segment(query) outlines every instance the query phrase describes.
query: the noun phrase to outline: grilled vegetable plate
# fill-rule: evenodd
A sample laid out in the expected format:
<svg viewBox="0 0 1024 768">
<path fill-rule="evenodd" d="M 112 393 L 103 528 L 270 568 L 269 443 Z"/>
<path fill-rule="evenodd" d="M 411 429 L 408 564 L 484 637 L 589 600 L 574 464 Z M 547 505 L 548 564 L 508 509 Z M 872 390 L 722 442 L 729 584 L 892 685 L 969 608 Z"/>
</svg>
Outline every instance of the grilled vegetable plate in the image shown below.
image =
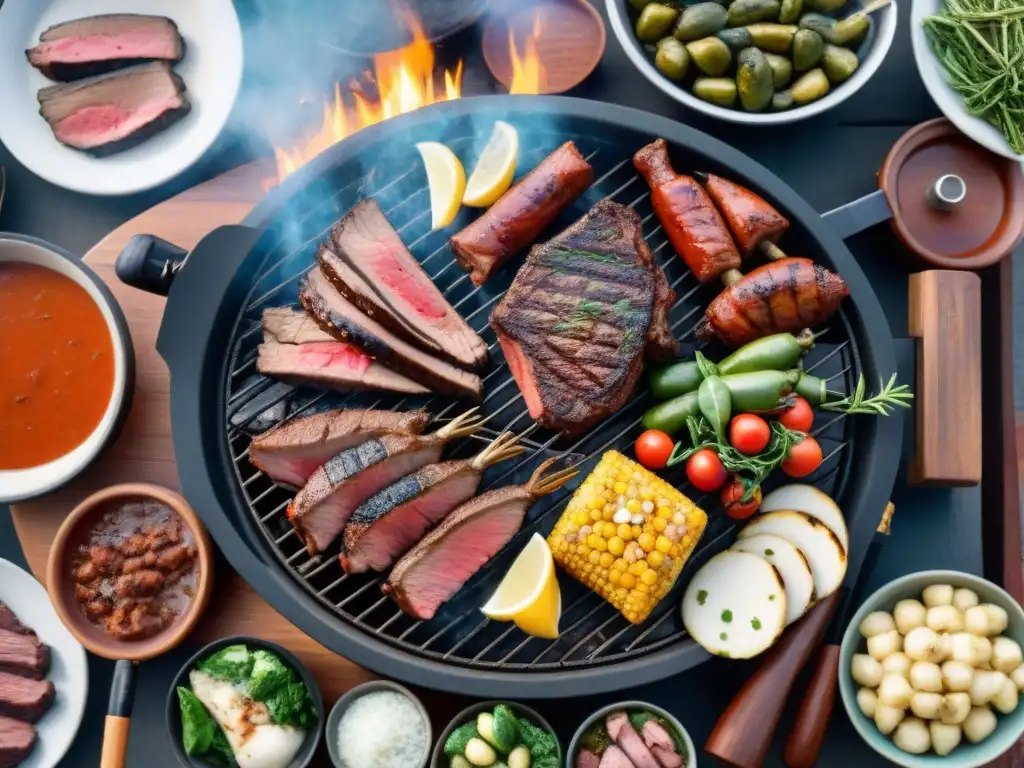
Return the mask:
<svg viewBox="0 0 1024 768">
<path fill-rule="evenodd" d="M 761 557 L 747 552 L 725 551 L 712 558 L 693 576 L 683 597 L 682 616 L 686 629 L 700 645 L 713 654 L 729 658 L 751 658 L 768 649 L 781 634 L 786 625 L 787 613 L 787 596 L 783 585 L 774 567 Z"/>
<path fill-rule="evenodd" d="M 760 512 L 765 513 L 787 510 L 798 512 L 816 520 L 833 532 L 845 552 L 849 552 L 849 534 L 843 514 L 837 504 L 826 494 L 813 486 L 805 484 L 791 484 L 779 488 L 766 495 L 762 501 Z"/>
<path fill-rule="evenodd" d="M 781 575 L 787 598 L 787 609 L 786 624 L 789 625 L 801 617 L 811 604 L 814 584 L 812 575 L 806 560 L 797 547 L 787 540 L 771 534 L 763 534 L 737 540 L 731 548 L 732 551 L 745 552 L 759 556 L 773 566 Z"/>
<path fill-rule="evenodd" d="M 763 534 L 772 534 L 788 540 L 798 548 L 808 562 L 814 580 L 815 600 L 821 600 L 833 593 L 841 584 L 847 568 L 847 557 L 835 534 L 824 525 L 800 513 L 791 511 L 777 511 L 758 516 L 739 533 L 739 538 L 744 539 Z"/>
</svg>

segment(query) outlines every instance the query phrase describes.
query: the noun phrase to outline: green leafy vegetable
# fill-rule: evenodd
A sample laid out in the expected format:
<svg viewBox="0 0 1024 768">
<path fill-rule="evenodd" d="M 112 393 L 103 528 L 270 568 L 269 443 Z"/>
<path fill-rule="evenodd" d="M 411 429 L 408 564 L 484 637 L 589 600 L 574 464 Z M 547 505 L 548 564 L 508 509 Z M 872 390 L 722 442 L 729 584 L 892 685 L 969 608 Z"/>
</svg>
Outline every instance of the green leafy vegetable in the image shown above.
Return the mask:
<svg viewBox="0 0 1024 768">
<path fill-rule="evenodd" d="M 553 755 L 545 755 L 532 760 L 532 768 L 561 768 L 561 763 L 557 756 Z"/>
<path fill-rule="evenodd" d="M 636 731 L 641 731 L 645 723 L 651 720 L 658 720 L 657 716 L 647 711 L 637 711 L 629 714 L 629 722 Z"/>
<path fill-rule="evenodd" d="M 507 705 L 499 704 L 493 710 L 493 743 L 502 753 L 508 753 L 515 747 L 519 740 L 519 732 L 518 721 L 511 709 Z"/>
<path fill-rule="evenodd" d="M 450 758 L 464 753 L 466 745 L 471 739 L 479 737 L 475 721 L 471 721 L 460 726 L 453 730 L 446 741 L 444 747 L 445 754 Z"/>
<path fill-rule="evenodd" d="M 272 696 L 264 700 L 273 721 L 278 724 L 296 726 L 305 728 L 316 722 L 317 714 L 305 685 L 300 682 L 293 681 L 277 689 Z"/>
<path fill-rule="evenodd" d="M 555 736 L 542 728 L 525 719 L 519 719 L 519 730 L 522 743 L 529 749 L 533 763 L 534 768 L 537 768 L 539 759 L 550 757 L 555 761 L 554 766 L 558 764 L 559 745 Z"/>
<path fill-rule="evenodd" d="M 189 755 L 205 753 L 209 748 L 214 738 L 214 734 L 220 730 L 216 723 L 196 695 L 188 688 L 177 686 L 177 691 L 182 721 L 182 741 L 185 752 Z"/>
<path fill-rule="evenodd" d="M 731 415 L 731 396 L 729 388 L 721 378 L 715 375 L 710 375 L 703 380 L 698 389 L 698 405 L 701 412 L 714 431 L 720 442 L 726 442 L 725 431 Z"/>
<path fill-rule="evenodd" d="M 199 662 L 198 668 L 216 678 L 236 683 L 246 680 L 249 676 L 253 667 L 253 656 L 245 645 L 240 644 L 226 647 Z"/>
<path fill-rule="evenodd" d="M 228 766 L 232 766 L 236 765 L 234 754 L 223 730 L 219 727 L 215 727 L 214 734 L 211 744 L 205 755 L 206 759 L 212 763 Z"/>
<path fill-rule="evenodd" d="M 263 701 L 271 697 L 275 692 L 291 683 L 294 678 L 293 672 L 274 654 L 264 650 L 257 650 L 252 653 L 253 663 L 251 672 L 247 685 L 247 692 L 250 697 L 259 701 Z"/>
</svg>

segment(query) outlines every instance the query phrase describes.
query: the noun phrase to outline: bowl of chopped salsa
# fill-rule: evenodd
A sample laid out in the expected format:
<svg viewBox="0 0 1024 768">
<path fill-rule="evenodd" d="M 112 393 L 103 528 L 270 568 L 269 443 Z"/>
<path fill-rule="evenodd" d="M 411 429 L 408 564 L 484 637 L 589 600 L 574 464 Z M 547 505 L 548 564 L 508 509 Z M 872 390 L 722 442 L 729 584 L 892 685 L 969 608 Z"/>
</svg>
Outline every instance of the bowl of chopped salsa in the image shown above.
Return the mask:
<svg viewBox="0 0 1024 768">
<path fill-rule="evenodd" d="M 65 484 L 96 459 L 115 438 L 127 415 L 134 387 L 134 355 L 128 326 L 114 296 L 95 272 L 79 259 L 46 242 L 26 236 L 0 233 L 0 376 L 0 504 L 41 496 Z"/>
</svg>

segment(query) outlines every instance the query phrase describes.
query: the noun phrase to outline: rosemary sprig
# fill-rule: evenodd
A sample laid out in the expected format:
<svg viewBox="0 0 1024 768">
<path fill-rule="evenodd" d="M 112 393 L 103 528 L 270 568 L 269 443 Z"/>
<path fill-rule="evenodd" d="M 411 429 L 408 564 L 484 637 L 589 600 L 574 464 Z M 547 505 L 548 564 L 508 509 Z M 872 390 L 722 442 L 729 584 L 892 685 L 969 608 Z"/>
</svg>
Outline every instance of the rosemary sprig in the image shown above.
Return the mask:
<svg viewBox="0 0 1024 768">
<path fill-rule="evenodd" d="M 863 374 L 859 377 L 857 385 L 853 394 L 831 402 L 826 402 L 819 407 L 823 410 L 837 411 L 849 414 L 858 414 L 887 415 L 896 407 L 910 407 L 910 402 L 914 397 L 907 384 L 895 386 L 897 375 L 894 373 L 889 380 L 876 395 L 865 398 L 866 383 Z"/>
</svg>

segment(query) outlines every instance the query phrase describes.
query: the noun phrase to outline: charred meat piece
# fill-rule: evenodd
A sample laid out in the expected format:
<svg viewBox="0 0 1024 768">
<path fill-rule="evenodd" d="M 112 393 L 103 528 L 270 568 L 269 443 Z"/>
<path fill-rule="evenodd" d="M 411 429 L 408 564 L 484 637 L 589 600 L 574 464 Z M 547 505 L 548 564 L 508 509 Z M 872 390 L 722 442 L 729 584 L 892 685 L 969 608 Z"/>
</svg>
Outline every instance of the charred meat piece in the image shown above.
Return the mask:
<svg viewBox="0 0 1024 768">
<path fill-rule="evenodd" d="M 610 745 L 603 751 L 599 765 L 599 768 L 635 768 L 633 764 L 624 752 L 617 745 Z"/>
<path fill-rule="evenodd" d="M 50 126 L 57 140 L 63 144 L 95 156 L 107 156 L 133 147 L 172 125 L 186 115 L 191 108 L 182 79 L 165 62 L 155 62 L 81 80 L 73 83 L 50 86 L 39 90 L 38 97 L 41 114 Z"/>
<path fill-rule="evenodd" d="M 693 177 L 678 174 L 673 170 L 665 139 L 658 139 L 637 152 L 633 157 L 634 166 L 650 186 L 652 205 L 673 247 L 701 283 L 710 282 L 729 269 L 737 269 L 741 263 L 741 257 L 723 220 L 708 194 Z"/>
<path fill-rule="evenodd" d="M 13 768 L 23 762 L 33 750 L 37 739 L 36 731 L 32 725 L 15 719 L 0 716 L 0 768 Z"/>
<path fill-rule="evenodd" d="M 483 425 L 484 420 L 477 418 L 475 408 L 453 420 L 437 431 L 427 435 L 399 434 L 384 434 L 345 450 L 328 460 L 313 473 L 288 507 L 287 515 L 311 554 L 323 551 L 342 531 L 356 508 L 371 496 L 400 478 L 440 459 L 445 445 L 451 440 L 473 434 Z"/>
<path fill-rule="evenodd" d="M 528 247 L 593 181 L 593 169 L 570 140 L 558 148 L 505 193 L 481 216 L 450 239 L 450 245 L 457 262 L 468 272 L 474 285 L 481 286 L 512 256 Z"/>
<path fill-rule="evenodd" d="M 185 52 L 185 44 L 175 23 L 166 17 L 135 14 L 106 14 L 65 22 L 49 27 L 40 36 L 40 43 L 25 52 L 28 61 L 50 79 L 61 81 L 75 80 L 150 61 L 165 61 L 173 64 L 181 61 Z"/>
<path fill-rule="evenodd" d="M 46 680 L 34 680 L 0 671 L 0 716 L 6 716 L 30 723 L 36 723 L 53 703 L 55 692 L 53 682 Z"/>
<path fill-rule="evenodd" d="M 744 257 L 750 256 L 764 241 L 776 243 L 789 226 L 789 221 L 764 199 L 745 187 L 713 174 L 694 173 L 695 177 L 700 181 L 723 216 Z"/>
<path fill-rule="evenodd" d="M 362 200 L 331 229 L 330 250 L 321 250 L 318 256 L 322 268 L 341 293 L 367 315 L 398 334 L 462 366 L 477 367 L 487 360 L 487 345 L 450 305 L 421 266 L 407 249 L 375 200 Z"/>
<path fill-rule="evenodd" d="M 425 394 L 430 391 L 427 387 L 381 365 L 357 345 L 339 340 L 323 331 L 304 312 L 283 308 L 264 312 L 264 343 L 258 347 L 257 368 L 261 374 L 295 385 L 342 391 L 355 390 L 381 390 L 412 394 Z M 281 343 L 280 338 L 294 338 L 297 342 Z"/>
<path fill-rule="evenodd" d="M 4 630 L 0 630 L 0 671 L 24 676 L 39 680 L 44 677 L 49 668 L 50 660 L 49 649 L 44 645 L 33 635 L 18 634 Z"/>
<path fill-rule="evenodd" d="M 777 333 L 797 333 L 805 328 L 818 325 L 828 320 L 848 293 L 848 287 L 841 277 L 807 259 L 787 257 L 756 268 L 727 287 L 709 304 L 695 334 L 701 339 L 716 337 L 727 346 L 739 347 L 758 338 Z"/>
<path fill-rule="evenodd" d="M 29 635 L 36 635 L 33 630 L 25 626 L 11 609 L 4 603 L 0 601 L 0 630 L 5 630 L 16 634 Z"/>
<path fill-rule="evenodd" d="M 482 382 L 479 377 L 436 358 L 403 340 L 361 312 L 350 302 L 342 296 L 318 267 L 310 272 L 299 293 L 300 302 L 321 328 L 341 341 L 357 345 L 381 364 L 438 392 L 480 400 L 482 396 Z"/>
<path fill-rule="evenodd" d="M 517 445 L 518 436 L 504 432 L 473 459 L 450 461 L 429 465 L 401 479 L 367 499 L 352 515 L 345 528 L 341 564 L 347 573 L 360 573 L 367 570 L 384 571 L 454 509 L 471 498 L 476 492 L 483 472 L 488 466 L 522 453 L 525 449 Z"/>
<path fill-rule="evenodd" d="M 675 298 L 672 289 L 658 290 L 659 270 L 643 237 L 639 215 L 630 208 L 602 200 L 579 221 L 547 243 L 534 247 L 509 289 L 491 314 L 491 322 L 532 418 L 547 428 L 583 431 L 623 406 L 641 373 L 645 348 L 662 345 L 672 337 L 667 325 L 667 308 Z"/>
<path fill-rule="evenodd" d="M 254 438 L 249 447 L 249 458 L 251 463 L 275 481 L 299 487 L 327 460 L 347 449 L 373 438 L 388 434 L 419 435 L 425 429 L 431 416 L 424 410 L 398 412 L 375 410 L 351 410 L 339 409 L 292 420 Z"/>
<path fill-rule="evenodd" d="M 544 473 L 558 459 L 549 459 L 540 466 L 526 485 L 510 486 L 486 492 L 458 507 L 412 549 L 397 562 L 382 590 L 393 597 L 405 613 L 419 619 L 430 620 L 441 605 L 449 599 L 487 562 L 498 553 L 520 528 L 530 506 L 539 498 L 555 491 L 577 474 L 575 470 L 564 470 L 546 477 Z"/>
</svg>

